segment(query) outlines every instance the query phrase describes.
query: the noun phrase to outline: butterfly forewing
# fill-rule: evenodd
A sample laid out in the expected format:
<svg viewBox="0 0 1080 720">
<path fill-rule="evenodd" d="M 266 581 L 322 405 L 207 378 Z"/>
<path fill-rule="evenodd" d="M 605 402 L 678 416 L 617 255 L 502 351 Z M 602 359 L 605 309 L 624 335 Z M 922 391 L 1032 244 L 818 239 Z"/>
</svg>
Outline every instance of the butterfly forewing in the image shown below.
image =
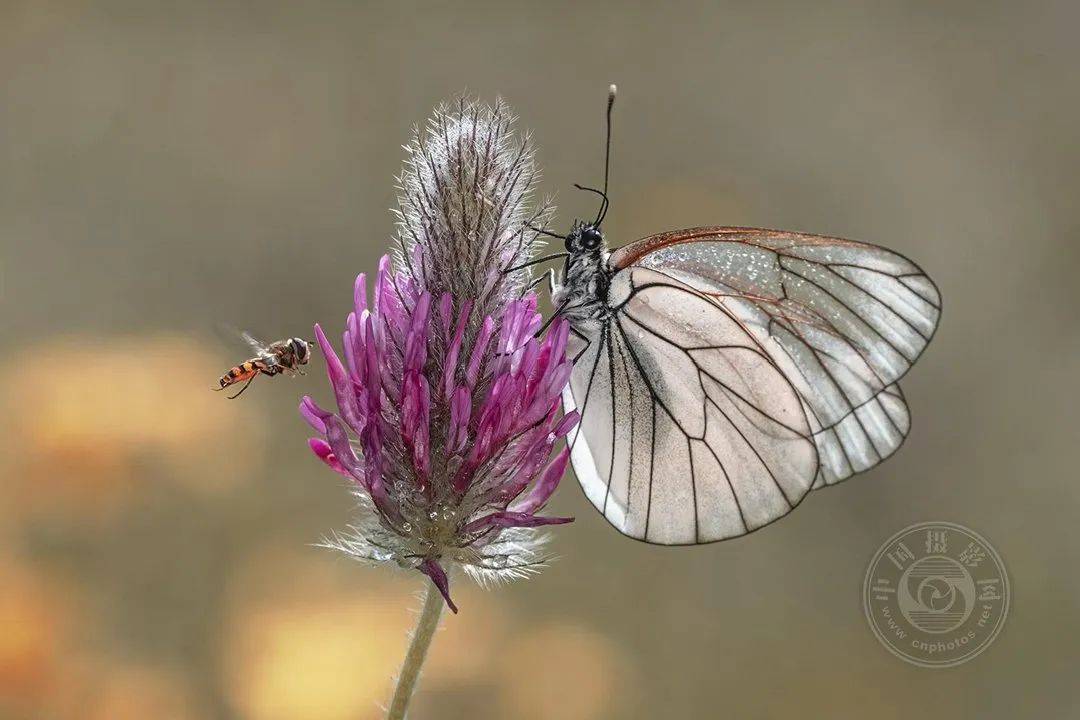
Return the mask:
<svg viewBox="0 0 1080 720">
<path fill-rule="evenodd" d="M 816 486 L 832 484 L 875 465 L 897 449 L 908 432 L 910 421 L 903 395 L 896 383 L 917 359 L 934 333 L 940 314 L 940 298 L 936 287 L 914 263 L 884 248 L 842 239 L 770 230 L 715 227 L 672 232 L 643 239 L 612 253 L 611 265 L 618 269 L 647 268 L 693 287 L 711 301 L 719 311 L 737 319 L 799 393 L 821 459 Z"/>
<path fill-rule="evenodd" d="M 687 544 L 709 542 L 746 534 L 788 513 L 810 489 L 819 466 L 810 423 L 798 392 L 741 319 L 706 295 L 668 275 L 645 268 L 629 268 L 613 276 L 609 297 L 613 312 L 608 321 L 582 325 L 578 351 L 582 353 L 563 398 L 568 409 L 577 408 L 582 415 L 578 433 L 571 437 L 573 465 L 590 501 L 624 534 L 658 544 Z"/>
</svg>

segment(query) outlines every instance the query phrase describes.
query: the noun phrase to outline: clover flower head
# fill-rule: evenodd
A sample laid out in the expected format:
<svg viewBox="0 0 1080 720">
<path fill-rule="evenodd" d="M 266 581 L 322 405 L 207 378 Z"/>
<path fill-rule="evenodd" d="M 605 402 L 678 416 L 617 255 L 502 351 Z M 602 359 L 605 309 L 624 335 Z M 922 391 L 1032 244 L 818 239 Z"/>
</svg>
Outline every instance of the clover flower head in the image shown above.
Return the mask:
<svg viewBox="0 0 1080 720">
<path fill-rule="evenodd" d="M 335 536 L 328 544 L 363 560 L 393 562 L 428 574 L 452 609 L 446 565 L 458 564 L 481 582 L 521 576 L 537 569 L 544 559 L 537 527 L 571 520 L 540 515 L 566 469 L 569 451 L 555 448 L 577 421 L 576 413 L 561 415 L 559 398 L 572 370 L 566 352 L 569 325 L 558 319 L 544 333 L 535 295 L 528 291 L 529 271 L 512 269 L 530 259 L 539 234 L 526 226 L 545 220 L 549 206 L 531 212 L 527 206 L 536 175 L 527 141 L 518 141 L 511 130 L 513 119 L 502 104 L 490 107 L 464 101 L 438 110 L 425 132 L 416 131 L 399 185 L 399 248 L 395 256 L 381 259 L 370 298 L 365 274 L 356 279 L 353 311 L 346 317 L 340 357 L 318 324 L 315 329 L 337 405 L 336 414 L 320 408 L 309 396 L 301 401 L 300 412 L 319 435 L 308 442 L 315 455 L 352 482 L 360 505 L 358 519 L 348 533 Z"/>
</svg>

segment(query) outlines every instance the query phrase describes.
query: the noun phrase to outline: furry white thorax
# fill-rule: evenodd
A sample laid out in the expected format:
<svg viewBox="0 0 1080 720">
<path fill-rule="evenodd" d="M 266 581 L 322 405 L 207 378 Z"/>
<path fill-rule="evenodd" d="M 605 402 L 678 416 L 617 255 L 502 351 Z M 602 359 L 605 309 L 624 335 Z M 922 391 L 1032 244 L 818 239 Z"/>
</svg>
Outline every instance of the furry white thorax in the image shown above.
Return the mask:
<svg viewBox="0 0 1080 720">
<path fill-rule="evenodd" d="M 609 312 L 607 297 L 609 283 L 612 272 L 609 265 L 610 252 L 602 246 L 593 250 L 579 249 L 568 257 L 561 282 L 556 282 L 552 289 L 552 298 L 555 308 L 561 308 L 560 316 L 565 317 L 574 327 L 605 319 Z"/>
</svg>

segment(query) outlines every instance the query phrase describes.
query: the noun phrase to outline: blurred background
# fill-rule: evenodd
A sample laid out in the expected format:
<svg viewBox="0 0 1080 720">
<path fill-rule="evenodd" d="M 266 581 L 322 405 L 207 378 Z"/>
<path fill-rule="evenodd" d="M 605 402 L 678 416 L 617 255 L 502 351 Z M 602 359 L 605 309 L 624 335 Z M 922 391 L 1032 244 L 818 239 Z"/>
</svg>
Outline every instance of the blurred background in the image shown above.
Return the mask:
<svg viewBox="0 0 1080 720">
<path fill-rule="evenodd" d="M 538 143 L 544 191 L 557 195 L 559 227 L 596 210 L 593 198 L 570 187 L 600 180 L 605 88 L 618 82 L 609 239 L 616 245 L 660 230 L 716 223 L 788 228 L 865 239 L 916 258 L 942 289 L 946 311 L 936 339 L 904 384 L 915 422 L 905 448 L 878 469 L 810 499 L 788 518 L 745 539 L 700 548 L 662 549 L 623 540 L 593 511 L 569 476 L 554 505 L 579 520 L 554 532 L 559 560 L 535 580 L 487 592 L 458 580 L 459 615 L 446 619 L 414 707 L 414 718 L 911 718 L 1080 718 L 1077 509 L 1077 375 L 1080 370 L 1080 91 L 1074 3 L 642 3 L 84 2 L 3 0 L 0 14 L 0 718 L 355 720 L 380 717 L 418 604 L 421 576 L 363 567 L 311 545 L 349 521 L 352 503 L 339 479 L 310 456 L 295 405 L 303 392 L 329 399 L 320 359 L 309 377 L 261 382 L 235 403 L 208 389 L 246 350 L 213 334 L 222 322 L 275 338 L 343 323 L 357 271 L 372 270 L 392 235 L 393 182 L 411 126 L 461 90 L 510 102 Z M 1004 557 L 1013 586 L 1012 614 L 997 641 L 976 660 L 946 671 L 901 663 L 874 639 L 860 609 L 864 570 L 880 543 L 906 525 L 928 519 L 960 522 L 985 535 Z"/>
</svg>

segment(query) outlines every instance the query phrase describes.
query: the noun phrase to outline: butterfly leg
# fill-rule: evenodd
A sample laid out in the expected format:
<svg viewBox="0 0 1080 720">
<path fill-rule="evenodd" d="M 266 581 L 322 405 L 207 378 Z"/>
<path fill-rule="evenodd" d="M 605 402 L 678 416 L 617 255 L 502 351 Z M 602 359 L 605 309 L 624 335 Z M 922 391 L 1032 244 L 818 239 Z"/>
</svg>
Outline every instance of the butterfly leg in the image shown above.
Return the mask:
<svg viewBox="0 0 1080 720">
<path fill-rule="evenodd" d="M 546 274 L 548 282 L 549 295 L 553 296 L 558 288 L 558 282 L 555 268 L 550 268 Z"/>
<path fill-rule="evenodd" d="M 542 274 L 533 280 L 524 287 L 518 297 L 522 298 L 529 293 L 535 289 L 545 278 L 547 274 Z"/>
<path fill-rule="evenodd" d="M 584 347 L 578 352 L 572 360 L 575 365 L 578 361 L 588 350 L 591 345 L 591 342 L 588 337 L 576 329 L 571 325 L 569 329 L 572 334 L 585 343 Z"/>
<path fill-rule="evenodd" d="M 542 335 L 556 318 L 560 317 L 563 311 L 569 304 L 572 298 L 568 297 L 565 301 L 562 302 L 543 324 L 539 330 L 534 335 L 534 337 L 538 337 Z"/>
</svg>

